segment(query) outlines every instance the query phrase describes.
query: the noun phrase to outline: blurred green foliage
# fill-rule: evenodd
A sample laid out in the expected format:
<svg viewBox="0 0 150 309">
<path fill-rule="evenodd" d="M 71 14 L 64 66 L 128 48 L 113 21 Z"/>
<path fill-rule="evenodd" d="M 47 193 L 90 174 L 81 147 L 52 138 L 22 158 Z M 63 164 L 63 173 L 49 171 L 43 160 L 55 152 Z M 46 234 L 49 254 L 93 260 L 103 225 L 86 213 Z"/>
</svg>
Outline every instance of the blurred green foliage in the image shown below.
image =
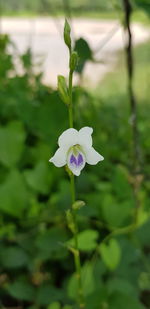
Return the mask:
<svg viewBox="0 0 150 309">
<path fill-rule="evenodd" d="M 103 12 L 108 12 L 110 13 L 116 10 L 116 8 L 122 8 L 122 0 L 92 0 L 94 1 L 88 0 L 73 0 L 75 1 L 67 0 L 25 0 L 20 1 L 16 0 L 8 0 L 0 3 L 0 9 L 3 14 L 8 14 L 12 15 L 25 13 L 26 14 L 51 14 L 51 15 L 63 12 L 66 15 L 70 14 L 70 12 L 74 14 L 75 13 L 80 14 L 88 12 L 90 13 L 91 11 L 100 14 Z M 134 9 L 142 10 L 141 9 L 149 15 L 150 13 L 150 9 L 149 0 L 131 0 L 131 3 Z M 115 16 L 116 18 L 116 13 Z"/>
<path fill-rule="evenodd" d="M 14 66 L 12 56 L 8 54 L 7 47 L 10 43 L 8 36 L 0 36 L 0 43 L 0 139 L 0 288 L 0 308 L 16 307 L 34 309 L 44 308 L 49 309 L 70 309 L 77 308 L 75 302 L 77 287 L 72 256 L 67 247 L 72 244 L 72 235 L 67 226 L 65 215 L 66 210 L 70 207 L 70 193 L 69 180 L 64 168 L 58 169 L 47 161 L 57 148 L 56 141 L 61 132 L 68 127 L 67 114 L 67 109 L 60 99 L 57 92 L 43 85 L 41 81 L 41 74 L 35 75 L 32 70 L 32 55 L 30 50 L 20 58 L 24 71 L 22 76 L 18 75 Z M 149 163 L 150 155 L 149 120 L 150 109 L 146 96 L 140 95 L 139 116 L 140 143 L 142 148 L 144 181 L 139 193 L 141 204 L 137 229 L 128 233 L 124 227 L 129 226 L 133 222 L 135 210 L 132 186 L 131 167 L 132 158 L 131 153 L 131 133 L 128 102 L 125 85 L 115 88 L 116 78 L 111 79 L 112 86 L 104 93 L 104 87 L 101 96 L 98 92 L 90 93 L 79 87 L 75 87 L 73 95 L 76 129 L 88 124 L 94 128 L 94 146 L 105 158 L 104 162 L 96 166 L 86 166 L 80 177 L 76 179 L 78 198 L 85 201 L 86 205 L 79 210 L 78 220 L 79 228 L 79 246 L 81 251 L 82 267 L 82 276 L 84 291 L 86 297 L 87 309 L 145 309 L 150 307 L 150 228 L 149 211 L 150 181 L 149 177 L 150 171 Z M 142 56 L 139 51 L 140 56 L 138 65 L 147 68 L 147 53 Z M 144 50 L 148 47 L 145 43 Z"/>
<path fill-rule="evenodd" d="M 69 8 L 73 10 L 80 10 L 81 8 L 86 9 L 101 9 L 105 10 L 108 9 L 112 9 L 112 3 L 108 0 L 103 1 L 97 0 L 92 1 L 88 0 L 76 0 L 72 1 L 66 0 L 31 0 L 33 1 L 27 0 L 23 0 L 19 2 L 16 0 L 8 0 L 5 2 L 3 2 L 2 7 L 4 11 L 9 12 L 14 10 L 17 11 L 30 11 L 43 13 L 47 11 L 47 9 L 50 13 L 52 9 L 59 10 L 63 10 Z"/>
</svg>

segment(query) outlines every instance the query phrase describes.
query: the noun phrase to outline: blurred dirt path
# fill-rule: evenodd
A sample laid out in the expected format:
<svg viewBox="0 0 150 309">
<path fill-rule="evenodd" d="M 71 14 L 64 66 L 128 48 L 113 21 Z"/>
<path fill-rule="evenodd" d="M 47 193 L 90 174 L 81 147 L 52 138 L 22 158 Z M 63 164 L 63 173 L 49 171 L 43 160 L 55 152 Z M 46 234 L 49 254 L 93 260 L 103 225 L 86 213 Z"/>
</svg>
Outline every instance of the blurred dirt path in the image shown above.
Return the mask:
<svg viewBox="0 0 150 309">
<path fill-rule="evenodd" d="M 2 33 L 8 33 L 17 47 L 19 53 L 23 53 L 30 46 L 34 55 L 34 60 L 35 62 L 43 61 L 41 68 L 44 72 L 43 81 L 48 84 L 56 86 L 58 73 L 67 76 L 68 72 L 68 51 L 63 41 L 63 30 L 64 18 L 55 19 L 53 18 L 42 18 L 2 18 L 0 29 Z M 72 22 L 72 35 L 74 39 L 81 37 L 81 36 L 87 40 L 91 47 L 95 52 L 95 59 L 103 61 L 99 63 L 94 64 L 89 62 L 86 66 L 84 74 L 86 84 L 93 86 L 99 82 L 108 71 L 112 70 L 117 59 L 117 51 L 123 49 L 124 43 L 124 39 L 123 30 L 118 21 L 112 20 L 98 20 L 75 18 Z M 142 43 L 150 38 L 150 30 L 142 25 L 135 22 L 132 26 L 134 44 Z M 107 42 L 103 48 L 99 50 L 100 47 L 106 40 Z M 106 39 L 110 36 L 109 40 Z"/>
</svg>

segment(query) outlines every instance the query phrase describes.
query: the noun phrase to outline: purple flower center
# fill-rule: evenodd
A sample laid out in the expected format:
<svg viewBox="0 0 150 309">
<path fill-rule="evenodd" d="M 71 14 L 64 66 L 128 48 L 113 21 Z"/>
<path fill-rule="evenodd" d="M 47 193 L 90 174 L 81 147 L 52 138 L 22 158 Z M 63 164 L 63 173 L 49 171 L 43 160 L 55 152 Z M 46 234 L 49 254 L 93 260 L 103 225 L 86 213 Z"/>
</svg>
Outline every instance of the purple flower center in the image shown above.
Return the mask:
<svg viewBox="0 0 150 309">
<path fill-rule="evenodd" d="M 83 163 L 83 156 L 79 153 L 77 157 L 76 157 L 72 154 L 70 158 L 70 164 L 75 165 L 73 166 L 78 167 L 82 165 Z"/>
</svg>

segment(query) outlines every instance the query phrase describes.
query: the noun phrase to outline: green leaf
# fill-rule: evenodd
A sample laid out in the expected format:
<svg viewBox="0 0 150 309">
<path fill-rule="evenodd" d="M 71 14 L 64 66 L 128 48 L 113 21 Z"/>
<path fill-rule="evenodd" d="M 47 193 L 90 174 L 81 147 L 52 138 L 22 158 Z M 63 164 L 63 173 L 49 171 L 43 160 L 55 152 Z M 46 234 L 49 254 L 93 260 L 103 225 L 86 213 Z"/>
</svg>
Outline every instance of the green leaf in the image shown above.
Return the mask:
<svg viewBox="0 0 150 309">
<path fill-rule="evenodd" d="M 113 194 L 111 194 L 107 193 L 109 194 L 103 196 L 103 201 L 101 204 L 102 211 L 103 217 L 109 226 L 114 227 L 119 227 L 123 224 L 125 220 L 131 216 L 133 207 L 132 201 L 129 199 L 130 200 L 125 200 L 121 202 L 118 202 L 116 198 Z"/>
<path fill-rule="evenodd" d="M 28 48 L 26 52 L 21 57 L 21 59 L 23 63 L 23 65 L 26 70 L 28 70 L 32 68 L 32 63 L 33 65 L 32 60 L 32 53 L 30 48 Z"/>
<path fill-rule="evenodd" d="M 40 193 L 44 194 L 48 194 L 50 191 L 50 190 L 52 179 L 50 171 L 50 166 L 44 162 L 40 161 L 42 162 L 38 162 L 34 169 L 30 170 L 25 170 L 24 174 L 25 176 L 25 178 L 29 186 L 34 190 Z"/>
<path fill-rule="evenodd" d="M 107 289 L 110 295 L 111 294 L 115 292 L 123 293 L 129 295 L 134 296 L 132 295 L 137 296 L 136 287 L 133 287 L 135 286 L 131 284 L 131 282 L 123 278 L 124 279 L 120 278 L 110 278 L 107 283 Z"/>
<path fill-rule="evenodd" d="M 138 299 L 135 298 L 130 295 L 125 294 L 121 293 L 116 293 L 112 294 L 109 301 L 109 305 L 111 309 L 128 309 L 144 309 L 145 307 L 140 303 Z"/>
<path fill-rule="evenodd" d="M 99 247 L 99 251 L 103 260 L 107 267 L 111 270 L 115 270 L 117 267 L 120 261 L 121 257 L 121 250 L 118 241 L 115 239 L 111 239 L 107 245 L 104 243 L 102 243 Z"/>
<path fill-rule="evenodd" d="M 25 280 L 24 280 L 18 279 L 20 280 L 17 280 L 13 283 L 10 285 L 9 285 L 7 289 L 10 295 L 15 298 L 19 300 L 29 301 L 33 301 L 35 298 L 35 291 L 32 285 Z"/>
<path fill-rule="evenodd" d="M 61 309 L 61 307 L 59 303 L 57 302 L 53 302 L 52 304 L 47 307 L 47 309 Z"/>
<path fill-rule="evenodd" d="M 91 251 L 95 249 L 97 245 L 97 240 L 99 236 L 99 233 L 97 231 L 89 229 L 86 230 L 78 234 L 78 246 L 81 251 L 85 251 L 86 252 Z M 72 247 L 74 244 L 74 239 L 73 238 L 68 242 Z"/>
<path fill-rule="evenodd" d="M 70 101 L 68 90 L 65 77 L 61 75 L 59 75 L 58 78 L 58 91 L 61 98 L 64 103 L 68 105 Z"/>
<path fill-rule="evenodd" d="M 0 127 L 0 159 L 1 163 L 8 167 L 14 166 L 19 160 L 21 156 L 24 146 L 25 137 L 25 133 L 24 129 L 22 125 L 19 121 L 15 121 L 8 124 L 8 125 L 4 127 Z"/>
<path fill-rule="evenodd" d="M 22 214 L 24 210 L 28 205 L 28 194 L 27 190 L 25 186 L 24 180 L 21 174 L 17 171 L 16 170 L 12 170 L 9 174 L 6 180 L 0 187 L 0 210 L 10 215 L 12 215 L 16 217 L 20 217 Z"/>
<path fill-rule="evenodd" d="M 43 232 L 42 234 L 38 236 L 36 241 L 36 245 L 38 249 L 39 253 L 38 253 L 41 259 L 47 259 L 52 258 L 50 259 L 55 259 L 60 257 L 61 259 L 67 254 L 67 250 L 65 246 L 63 246 L 63 245 L 66 240 L 66 236 L 67 238 L 65 231 L 61 228 L 53 227 L 55 228 L 51 228 Z"/>
<path fill-rule="evenodd" d="M 5 248 L 5 246 L 1 252 L 0 251 L 0 255 L 1 263 L 2 263 L 4 267 L 9 268 L 18 268 L 23 266 L 27 264 L 28 260 L 27 254 L 26 254 L 24 250 L 18 247 L 13 247 Z"/>
<path fill-rule="evenodd" d="M 62 292 L 61 290 L 54 287 L 49 284 L 44 284 L 40 286 L 37 291 L 36 302 L 39 305 L 49 305 L 50 302 L 54 302 L 62 299 Z"/>
<path fill-rule="evenodd" d="M 83 291 L 85 296 L 90 295 L 95 289 L 95 280 L 93 270 L 93 263 L 86 262 L 88 263 L 85 263 L 81 270 L 81 275 L 83 287 Z M 73 274 L 70 279 L 68 285 L 68 294 L 71 299 L 76 299 L 78 294 L 78 283 L 76 274 Z"/>
<path fill-rule="evenodd" d="M 136 7 L 138 7 L 143 10 L 144 10 L 145 13 L 149 15 L 147 16 L 150 16 L 150 7 L 149 0 L 134 0 L 136 5 L 138 6 Z"/>
<path fill-rule="evenodd" d="M 82 73 L 82 72 L 87 61 L 92 60 L 93 57 L 91 48 L 90 47 L 86 40 L 83 38 L 78 38 L 80 39 L 76 40 L 74 49 L 77 53 L 79 57 L 78 64 L 76 68 L 76 70 L 78 73 Z"/>
</svg>

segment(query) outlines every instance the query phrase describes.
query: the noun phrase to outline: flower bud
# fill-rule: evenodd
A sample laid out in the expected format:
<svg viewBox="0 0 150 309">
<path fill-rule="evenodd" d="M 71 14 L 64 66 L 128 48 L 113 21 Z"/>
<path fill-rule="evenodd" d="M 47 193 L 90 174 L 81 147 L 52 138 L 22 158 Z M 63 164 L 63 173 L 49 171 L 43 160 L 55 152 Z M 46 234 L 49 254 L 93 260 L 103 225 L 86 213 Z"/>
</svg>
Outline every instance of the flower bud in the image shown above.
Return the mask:
<svg viewBox="0 0 150 309">
<path fill-rule="evenodd" d="M 67 48 L 71 49 L 71 38 L 70 34 L 71 30 L 70 26 L 67 20 L 65 20 L 64 33 L 64 38 L 65 44 L 69 47 Z"/>
<path fill-rule="evenodd" d="M 78 61 L 78 56 L 77 52 L 73 51 L 71 54 L 70 61 L 70 70 L 73 72 L 76 68 Z"/>
<path fill-rule="evenodd" d="M 85 202 L 80 200 L 76 201 L 75 201 L 72 206 L 72 207 L 74 210 L 78 210 L 84 206 L 85 206 Z"/>
<path fill-rule="evenodd" d="M 68 227 L 73 234 L 77 233 L 76 232 L 76 229 L 73 217 L 73 215 L 70 209 L 66 211 L 66 215 Z"/>
<path fill-rule="evenodd" d="M 58 78 L 58 91 L 63 102 L 68 105 L 69 103 L 69 95 L 67 86 L 66 81 L 64 76 L 59 75 Z"/>
</svg>

